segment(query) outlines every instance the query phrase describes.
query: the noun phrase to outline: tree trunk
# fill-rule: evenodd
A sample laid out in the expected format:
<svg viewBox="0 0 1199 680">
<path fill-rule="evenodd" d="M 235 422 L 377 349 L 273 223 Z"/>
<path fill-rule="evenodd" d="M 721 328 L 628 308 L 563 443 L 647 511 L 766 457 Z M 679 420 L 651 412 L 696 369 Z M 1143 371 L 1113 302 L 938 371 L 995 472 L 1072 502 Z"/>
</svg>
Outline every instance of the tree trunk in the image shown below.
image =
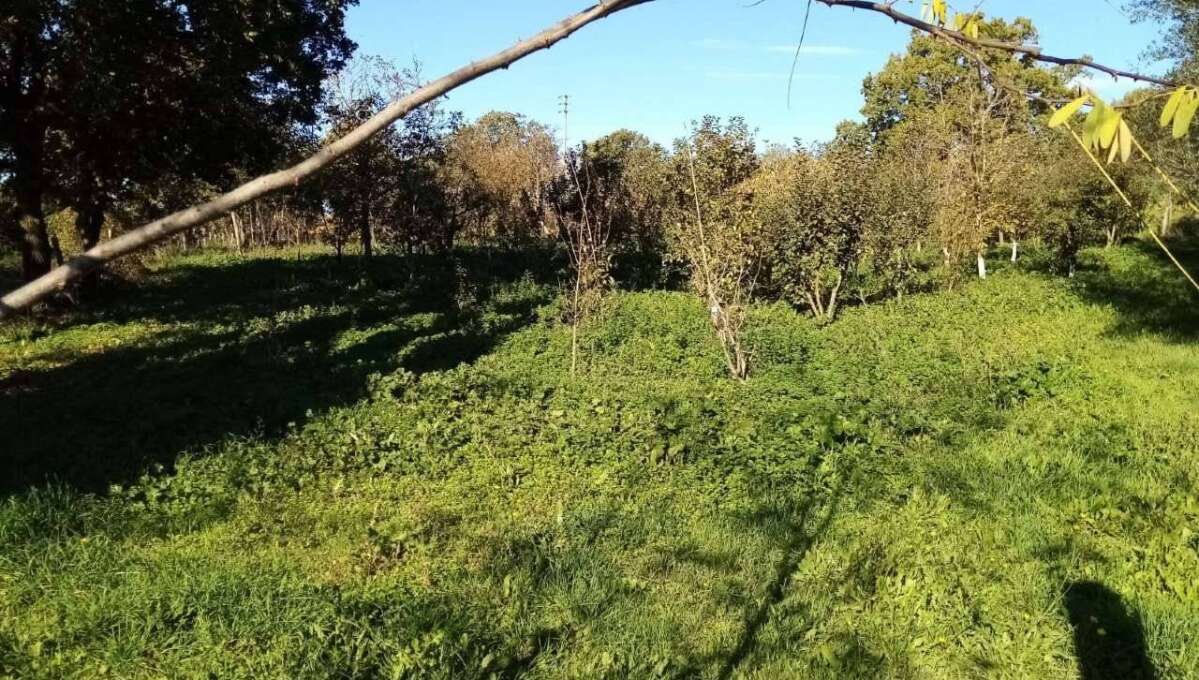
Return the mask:
<svg viewBox="0 0 1199 680">
<path fill-rule="evenodd" d="M 243 250 L 244 238 L 242 223 L 236 210 L 230 213 L 230 217 L 233 229 L 233 235 L 236 249 L 240 254 Z"/>
<path fill-rule="evenodd" d="M 101 201 L 97 198 L 95 190 L 90 185 L 80 189 L 78 199 L 73 207 L 76 213 L 75 226 L 81 240 L 83 251 L 89 250 L 99 243 L 104 220 L 104 210 Z M 98 276 L 100 268 L 90 272 L 80 280 L 83 297 L 92 297 L 98 286 Z"/>
<path fill-rule="evenodd" d="M 1018 257 L 1018 241 L 1014 239 L 1011 242 L 1011 262 L 1016 264 Z"/>
<path fill-rule="evenodd" d="M 35 280 L 50 271 L 52 253 L 48 233 L 41 206 L 41 191 L 36 189 L 22 189 L 17 191 L 17 219 L 22 235 L 22 268 L 23 278 L 27 283 Z"/>
<path fill-rule="evenodd" d="M 362 252 L 362 255 L 367 258 L 371 257 L 373 253 L 373 236 L 369 216 L 364 216 L 360 218 L 359 229 Z"/>
<path fill-rule="evenodd" d="M 822 297 L 819 290 L 808 290 L 805 294 L 809 306 L 814 316 L 818 318 L 823 317 L 824 311 L 822 301 Z"/>
<path fill-rule="evenodd" d="M 835 317 L 839 299 L 840 290 L 844 280 L 844 275 L 838 272 L 837 280 L 829 294 L 828 303 L 825 308 L 825 315 L 827 320 L 832 321 Z"/>
<path fill-rule="evenodd" d="M 12 184 L 17 207 L 16 215 L 22 238 L 22 269 L 24 281 L 30 282 L 49 272 L 52 265 L 52 250 L 43 211 L 43 185 L 40 130 L 22 131 L 27 137 L 14 148 L 14 160 Z"/>
<path fill-rule="evenodd" d="M 20 234 L 23 278 L 28 283 L 48 274 L 52 268 L 52 248 L 44 216 L 42 203 L 44 187 L 44 148 L 47 126 L 38 112 L 45 86 L 42 71 L 46 55 L 38 48 L 37 39 L 22 31 L 19 21 L 14 26 L 15 34 L 6 34 L 5 43 L 8 69 L 0 83 L 3 87 L 0 109 L 0 124 L 3 134 L 1 146 L 7 144 L 10 150 L 12 163 L 9 182 L 16 205 L 15 219 Z M 56 290 L 57 286 L 46 291 L 45 296 Z M 4 306 L 0 305 L 0 317 Z"/>
<path fill-rule="evenodd" d="M 980 250 L 977 254 L 977 265 L 979 278 L 985 280 L 987 277 L 987 268 L 985 259 L 982 252 Z"/>
</svg>

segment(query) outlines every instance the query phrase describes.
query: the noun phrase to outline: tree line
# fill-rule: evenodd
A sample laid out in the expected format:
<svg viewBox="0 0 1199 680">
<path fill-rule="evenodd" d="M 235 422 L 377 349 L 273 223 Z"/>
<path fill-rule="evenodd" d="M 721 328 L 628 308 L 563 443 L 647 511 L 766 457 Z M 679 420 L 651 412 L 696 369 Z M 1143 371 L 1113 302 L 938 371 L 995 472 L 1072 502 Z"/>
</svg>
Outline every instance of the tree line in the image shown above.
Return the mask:
<svg viewBox="0 0 1199 680">
<path fill-rule="evenodd" d="M 688 278 L 707 305 L 735 375 L 746 371 L 738 338 L 748 300 L 774 297 L 829 320 L 845 302 L 867 303 L 931 285 L 953 286 L 966 274 L 983 276 L 998 245 L 1015 260 L 1029 240 L 1046 244 L 1063 274 L 1071 274 L 1081 247 L 1113 243 L 1149 225 L 1166 233 L 1183 213 L 1154 171 L 1140 164 L 1112 164 L 1106 170 L 1118 193 L 1068 135 L 1044 125 L 1056 104 L 1077 95 L 1078 66 L 1042 67 L 1032 59 L 993 48 L 971 54 L 930 34 L 915 32 L 907 49 L 863 82 L 862 120 L 843 123 L 829 142 L 765 147 L 745 120 L 704 117 L 668 148 L 628 129 L 564 150 L 551 126 L 514 113 L 492 112 L 470 122 L 438 101 L 422 106 L 372 138 L 316 180 L 260 200 L 179 238 L 183 246 L 220 244 L 238 248 L 324 241 L 340 255 L 350 246 L 365 257 L 380 249 L 435 252 L 466 244 L 562 243 L 576 272 L 571 319 L 582 319 L 629 260 L 655 265 L 635 271 L 640 285 Z M 0 148 L 4 234 L 20 250 L 27 278 L 154 215 L 194 204 L 281 162 L 307 156 L 423 84 L 419 64 L 403 66 L 359 55 L 343 32 L 346 2 L 307 0 L 246 6 L 236 20 L 218 11 L 147 0 L 122 4 L 25 0 L 3 27 L 4 127 Z M 1155 125 L 1150 109 L 1129 107 L 1127 121 L 1185 193 L 1198 187 L 1193 134 L 1177 144 Z M 1035 44 L 1037 33 L 1030 21 L 989 19 L 973 17 L 971 34 L 1009 43 Z M 1141 2 L 1143 12 L 1172 12 L 1170 2 Z M 131 48 L 126 34 L 135 23 L 147 44 Z M 95 39 L 104 28 L 123 39 Z"/>
</svg>

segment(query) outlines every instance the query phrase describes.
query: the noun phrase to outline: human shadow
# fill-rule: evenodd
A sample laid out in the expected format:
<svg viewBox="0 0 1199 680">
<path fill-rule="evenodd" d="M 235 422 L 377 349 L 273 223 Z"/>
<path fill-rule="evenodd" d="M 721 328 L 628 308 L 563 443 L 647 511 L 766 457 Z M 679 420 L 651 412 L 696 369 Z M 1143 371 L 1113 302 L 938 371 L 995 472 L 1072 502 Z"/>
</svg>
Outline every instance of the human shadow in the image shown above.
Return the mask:
<svg viewBox="0 0 1199 680">
<path fill-rule="evenodd" d="M 1148 656 L 1143 626 L 1139 614 L 1127 605 L 1119 595 L 1100 583 L 1089 581 L 1067 583 L 1064 589 L 1065 606 L 1074 637 L 1075 650 L 1082 680 L 1154 680 L 1158 675 Z"/>
<path fill-rule="evenodd" d="M 332 257 L 264 258 L 185 264 L 146 281 L 116 305 L 80 313 L 49 332 L 45 352 L 54 353 L 54 334 L 84 323 L 114 323 L 114 345 L 122 330 L 135 329 L 145 334 L 111 349 L 51 357 L 56 367 L 45 369 L 33 363 L 0 374 L 0 496 L 51 481 L 89 492 L 133 481 L 157 464 L 169 468 L 182 452 L 199 455 L 225 439 L 252 436 L 270 439 L 330 409 L 358 402 L 369 394 L 370 375 L 404 369 L 414 373 L 445 370 L 485 355 L 501 338 L 534 320 L 536 308 L 549 300 L 553 289 L 538 283 L 554 276 L 533 259 L 478 252 L 460 252 L 442 257 L 374 257 L 369 263 L 338 265 Z M 535 282 L 498 298 L 494 295 L 524 277 Z"/>
</svg>

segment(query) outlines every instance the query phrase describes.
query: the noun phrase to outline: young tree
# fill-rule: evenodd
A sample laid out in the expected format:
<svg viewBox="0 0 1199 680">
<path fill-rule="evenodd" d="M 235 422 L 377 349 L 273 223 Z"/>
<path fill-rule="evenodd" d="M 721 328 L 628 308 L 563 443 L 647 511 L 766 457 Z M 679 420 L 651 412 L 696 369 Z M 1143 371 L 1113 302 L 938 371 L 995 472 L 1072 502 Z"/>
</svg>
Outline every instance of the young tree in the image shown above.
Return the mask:
<svg viewBox="0 0 1199 680">
<path fill-rule="evenodd" d="M 873 280 L 872 286 L 877 292 L 902 296 L 916 272 L 923 250 L 932 243 L 931 229 L 938 207 L 938 192 L 944 181 L 945 166 L 940 141 L 944 136 L 937 129 L 943 119 L 934 112 L 923 112 L 890 131 L 886 146 L 873 148 L 868 199 L 870 212 L 862 238 L 862 258 L 858 269 L 865 268 Z M 859 297 L 865 301 L 866 295 L 860 292 Z"/>
<path fill-rule="evenodd" d="M 1137 230 L 1142 224 L 1138 210 L 1130 208 L 1073 140 L 1068 135 L 1059 135 L 1045 141 L 1036 164 L 1029 166 L 1026 178 L 1026 209 L 1038 217 L 1037 234 L 1054 250 L 1059 270 L 1072 277 L 1077 266 L 1077 256 L 1083 247 L 1115 244 L 1123 237 Z M 1135 206 L 1143 203 L 1144 197 L 1140 190 L 1144 185 L 1134 180 L 1133 167 L 1121 164 L 1110 164 L 1105 169 Z"/>
<path fill-rule="evenodd" d="M 730 375 L 737 379 L 745 379 L 749 372 L 749 356 L 743 340 L 747 306 L 756 286 L 768 249 L 766 235 L 750 217 L 745 194 L 737 188 L 752 176 L 759 166 L 754 135 L 742 119 L 733 117 L 726 123 L 709 115 L 693 125 L 690 138 L 676 140 L 672 164 L 670 184 L 676 193 L 668 225 L 671 250 L 675 257 L 689 265 L 693 290 L 705 301 L 714 331 L 721 345 Z"/>
<path fill-rule="evenodd" d="M 868 158 L 860 141 L 843 134 L 830 144 L 819 146 L 810 151 L 800 148 L 790 153 L 772 154 L 753 178 L 740 187 L 748 195 L 757 229 L 769 234 L 768 242 L 772 252 L 770 267 L 773 280 L 785 298 L 793 304 L 807 308 L 817 317 L 826 320 L 834 318 L 843 294 L 844 285 L 859 257 L 864 225 L 870 213 L 870 199 Z M 851 128 L 841 128 L 847 134 Z"/>
<path fill-rule="evenodd" d="M 1163 214 L 1154 216 L 1154 222 L 1160 224 L 1163 217 L 1167 225 L 1176 217 L 1187 212 L 1188 198 L 1199 196 L 1199 134 L 1192 132 L 1179 139 L 1174 139 L 1171 128 L 1161 126 L 1159 112 L 1149 106 L 1133 106 L 1125 110 L 1125 119 L 1139 142 L 1151 157 L 1152 161 L 1143 158 L 1135 162 L 1141 169 L 1140 173 L 1153 188 L 1149 191 L 1149 202 L 1157 205 Z M 1137 90 L 1125 96 L 1125 103 L 1133 103 L 1145 100 L 1157 94 L 1151 90 Z M 1154 164 L 1170 179 L 1168 183 L 1151 168 Z M 1128 171 L 1124 168 L 1114 168 L 1120 174 Z M 1178 196 L 1174 187 L 1182 194 Z"/>
<path fill-rule="evenodd" d="M 1004 90 L 990 90 L 964 85 L 946 103 L 949 124 L 945 150 L 946 171 L 940 193 L 939 207 L 934 223 L 946 258 L 947 274 L 952 285 L 958 272 L 957 264 L 968 257 L 975 259 L 980 279 L 987 277 L 985 250 L 991 238 L 1014 233 L 1027 207 L 1022 197 L 1029 151 L 1033 146 L 1027 133 L 1021 133 L 1009 114 L 1012 108 L 1003 104 L 1010 95 Z"/>
<path fill-rule="evenodd" d="M 558 213 L 561 235 L 566 243 L 574 280 L 568 300 L 567 313 L 572 332 L 571 373 L 575 374 L 578 358 L 578 336 L 580 325 L 597 310 L 603 295 L 611 283 L 612 254 L 610 244 L 613 226 L 623 213 L 625 194 L 618 175 L 608 172 L 602 174 L 584 147 L 568 150 L 564 159 L 565 170 L 554 193 L 559 199 Z"/>
<path fill-rule="evenodd" d="M 666 150 L 643 135 L 629 130 L 619 130 L 585 145 L 583 155 L 588 168 L 585 178 L 591 178 L 607 197 L 605 201 L 612 213 L 613 239 L 620 247 L 646 253 L 660 253 L 664 247 L 663 221 L 669 198 L 667 179 L 669 168 Z"/>
</svg>

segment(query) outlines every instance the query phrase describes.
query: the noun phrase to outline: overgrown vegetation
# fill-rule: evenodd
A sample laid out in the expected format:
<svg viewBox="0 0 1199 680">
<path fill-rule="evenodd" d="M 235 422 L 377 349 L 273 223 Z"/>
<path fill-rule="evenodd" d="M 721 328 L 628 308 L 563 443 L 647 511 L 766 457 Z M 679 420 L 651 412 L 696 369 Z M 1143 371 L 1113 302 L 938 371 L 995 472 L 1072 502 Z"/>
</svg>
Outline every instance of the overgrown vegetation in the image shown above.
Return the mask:
<svg viewBox="0 0 1199 680">
<path fill-rule="evenodd" d="M 1116 649 L 1112 667 L 1181 678 L 1199 671 L 1192 641 L 1198 633 L 1194 410 L 1199 362 L 1187 291 L 1156 252 L 1134 244 L 1086 253 L 1074 282 L 1012 267 L 956 291 L 852 310 L 823 328 L 780 305 L 753 306 L 747 340 L 759 367 L 747 382 L 731 382 L 699 301 L 673 292 L 617 293 L 583 332 L 583 379 L 569 378 L 570 332 L 558 320 L 557 274 L 538 258 L 480 251 L 457 253 L 456 264 L 418 257 L 377 257 L 362 270 L 310 252 L 169 258 L 106 311 L 5 330 L 0 425 L 10 434 L 0 524 L 0 669 L 12 677 L 113 676 L 328 677 L 332 676 L 837 677 L 1062 677 Z M 475 302 L 462 308 L 454 298 L 454 269 L 470 271 Z"/>
<path fill-rule="evenodd" d="M 47 305 L 0 327 L 0 678 L 58 677 L 1139 678 L 1199 676 L 1199 513 L 1195 298 L 1185 271 L 1196 269 L 1194 86 L 1134 93 L 1118 108 L 1075 88 L 1079 65 L 1044 69 L 1023 45 L 1038 41 L 1032 22 L 957 13 L 938 0 L 926 3 L 931 24 L 864 84 L 863 121 L 843 123 L 829 142 L 763 149 L 745 119 L 701 117 L 669 149 L 629 129 L 560 149 L 549 126 L 515 113 L 492 112 L 471 121 L 433 101 L 371 138 L 310 185 L 296 186 L 55 294 Z M 295 0 L 234 15 L 148 0 L 121 6 L 30 0 L 0 24 L 0 254 L 0 289 L 40 273 L 97 242 L 348 135 L 389 101 L 421 89 L 421 68 L 358 55 L 342 29 L 346 0 Z M 1195 70 L 1190 0 L 1137 0 L 1134 9 L 1173 22 L 1176 76 Z M 126 156 L 127 134 L 155 139 Z M 1169 99 L 1159 119 L 1137 102 Z"/>
</svg>

